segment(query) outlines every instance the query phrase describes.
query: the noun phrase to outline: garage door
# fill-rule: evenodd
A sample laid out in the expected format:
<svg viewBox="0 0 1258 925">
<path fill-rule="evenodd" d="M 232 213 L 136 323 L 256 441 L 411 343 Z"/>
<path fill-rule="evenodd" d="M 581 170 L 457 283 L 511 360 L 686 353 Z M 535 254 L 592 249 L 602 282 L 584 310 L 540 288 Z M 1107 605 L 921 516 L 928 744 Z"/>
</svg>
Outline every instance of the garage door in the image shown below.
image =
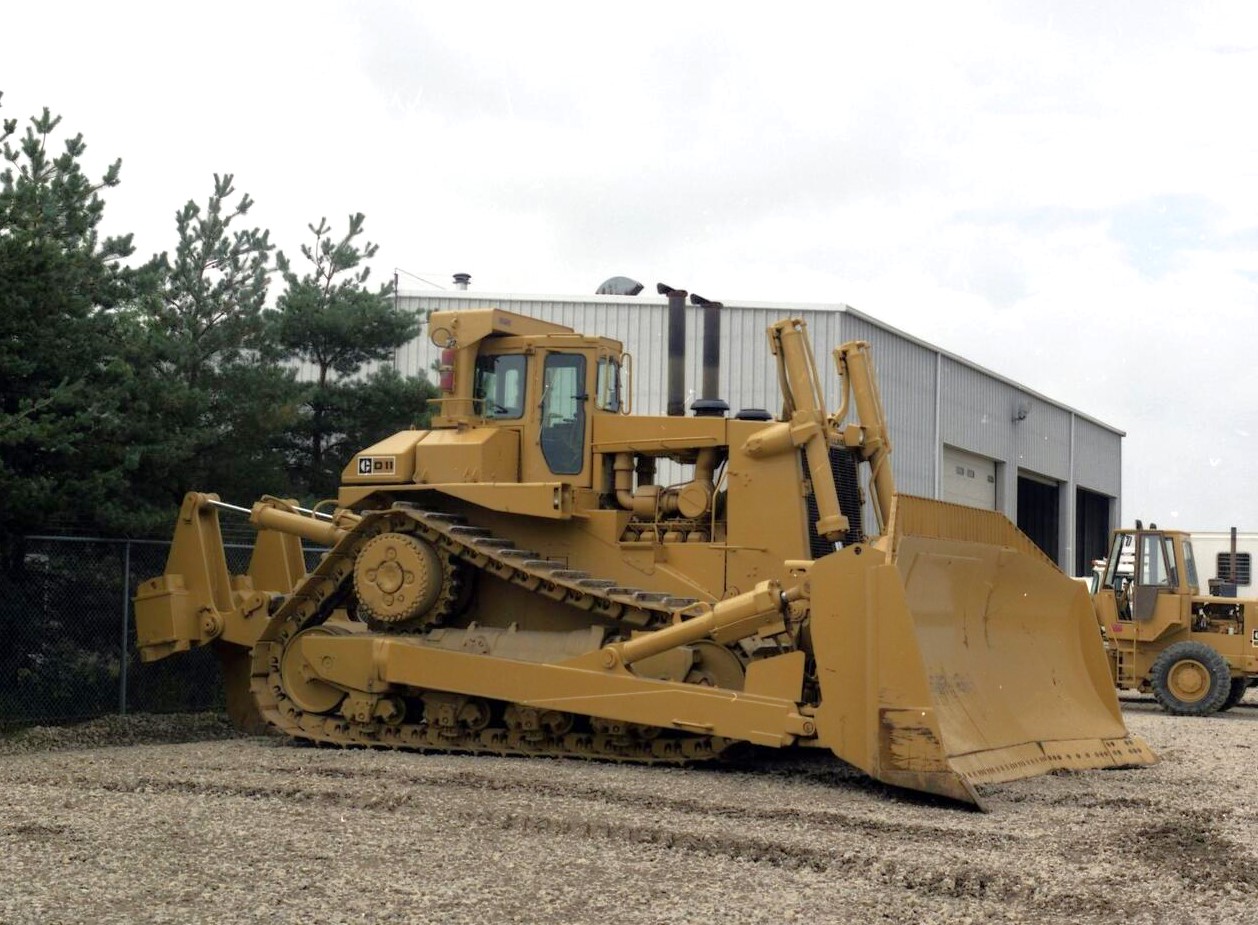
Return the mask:
<svg viewBox="0 0 1258 925">
<path fill-rule="evenodd" d="M 943 468 L 941 484 L 941 498 L 945 501 L 986 509 L 996 509 L 996 465 L 993 460 L 951 447 L 945 446 L 943 450 Z"/>
</svg>

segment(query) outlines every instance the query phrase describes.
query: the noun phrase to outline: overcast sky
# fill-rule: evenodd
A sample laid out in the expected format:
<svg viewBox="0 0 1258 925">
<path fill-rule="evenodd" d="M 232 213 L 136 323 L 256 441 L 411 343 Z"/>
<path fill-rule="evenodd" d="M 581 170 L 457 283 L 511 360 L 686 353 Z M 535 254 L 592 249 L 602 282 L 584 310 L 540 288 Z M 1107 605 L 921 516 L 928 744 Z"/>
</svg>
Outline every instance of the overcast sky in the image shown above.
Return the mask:
<svg viewBox="0 0 1258 925">
<path fill-rule="evenodd" d="M 481 292 L 588 294 L 612 274 L 670 283 L 728 301 L 846 303 L 1124 430 L 1124 515 L 1192 529 L 1258 529 L 1258 305 L 1258 2 L 867 3 L 817 4 L 277 3 L 166 4 L 135 13 L 129 3 L 6 5 L 0 66 L 0 115 L 25 120 L 46 105 L 86 139 L 91 173 L 122 157 L 122 185 L 107 194 L 106 230 L 134 232 L 139 257 L 175 247 L 174 212 L 190 197 L 205 201 L 215 172 L 228 173 L 256 200 L 253 219 L 294 255 L 311 221 L 365 212 L 368 237 L 381 245 L 373 270 L 383 283 L 399 268 L 404 290 L 448 286 L 452 272 L 468 271 Z"/>
</svg>

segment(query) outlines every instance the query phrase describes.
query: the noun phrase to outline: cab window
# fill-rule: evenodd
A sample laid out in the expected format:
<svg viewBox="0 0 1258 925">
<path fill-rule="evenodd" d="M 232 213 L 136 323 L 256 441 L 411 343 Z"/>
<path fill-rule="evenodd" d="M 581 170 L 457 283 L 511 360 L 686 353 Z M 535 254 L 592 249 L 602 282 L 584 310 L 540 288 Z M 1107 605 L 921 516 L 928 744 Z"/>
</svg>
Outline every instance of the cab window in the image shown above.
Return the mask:
<svg viewBox="0 0 1258 925">
<path fill-rule="evenodd" d="M 1189 539 L 1184 538 L 1182 542 L 1182 546 L 1187 584 L 1191 587 L 1196 588 L 1200 587 L 1198 577 L 1192 543 Z"/>
<path fill-rule="evenodd" d="M 1179 581 L 1177 570 L 1173 538 L 1166 535 L 1163 539 L 1163 556 L 1166 569 L 1166 583 L 1172 587 L 1178 587 Z"/>
<path fill-rule="evenodd" d="M 598 361 L 596 389 L 596 405 L 599 410 L 617 413 L 621 411 L 620 384 L 620 365 L 615 359 L 608 357 L 600 357 Z"/>
<path fill-rule="evenodd" d="M 477 358 L 473 396 L 478 410 L 485 418 L 506 419 L 517 419 L 523 416 L 527 358 L 518 354 L 503 355 L 482 355 Z"/>
<path fill-rule="evenodd" d="M 1101 587 L 1109 589 L 1121 590 L 1132 577 L 1132 538 L 1130 534 L 1114 534 L 1113 543 L 1108 560 L 1107 569 Z"/>
<path fill-rule="evenodd" d="M 1138 567 L 1138 583 L 1145 586 L 1170 586 L 1172 571 L 1167 565 L 1165 554 L 1168 547 L 1162 542 L 1163 537 L 1155 535 L 1146 535 L 1141 537 Z"/>
</svg>

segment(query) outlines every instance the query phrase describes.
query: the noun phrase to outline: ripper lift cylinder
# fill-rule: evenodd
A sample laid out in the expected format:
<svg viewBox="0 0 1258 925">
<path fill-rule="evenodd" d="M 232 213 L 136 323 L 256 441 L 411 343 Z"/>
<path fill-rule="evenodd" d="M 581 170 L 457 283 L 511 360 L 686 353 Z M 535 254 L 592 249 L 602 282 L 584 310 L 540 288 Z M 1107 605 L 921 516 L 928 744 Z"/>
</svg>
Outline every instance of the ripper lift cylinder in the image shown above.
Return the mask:
<svg viewBox="0 0 1258 925">
<path fill-rule="evenodd" d="M 819 515 L 816 528 L 818 534 L 833 542 L 839 540 L 849 528 L 848 520 L 841 511 L 830 461 L 826 416 L 819 380 L 808 341 L 805 323 L 797 318 L 777 323 L 768 329 L 772 350 L 779 358 L 786 416 L 795 428 L 805 424 L 814 424 L 816 428 L 803 445 L 806 460 Z"/>
<path fill-rule="evenodd" d="M 834 350 L 834 357 L 839 375 L 844 379 L 862 429 L 861 454 L 870 464 L 870 478 L 881 524 L 885 525 L 895 493 L 895 485 L 890 460 L 892 447 L 887 428 L 886 417 L 875 381 L 870 343 L 862 341 L 851 341 Z"/>
</svg>

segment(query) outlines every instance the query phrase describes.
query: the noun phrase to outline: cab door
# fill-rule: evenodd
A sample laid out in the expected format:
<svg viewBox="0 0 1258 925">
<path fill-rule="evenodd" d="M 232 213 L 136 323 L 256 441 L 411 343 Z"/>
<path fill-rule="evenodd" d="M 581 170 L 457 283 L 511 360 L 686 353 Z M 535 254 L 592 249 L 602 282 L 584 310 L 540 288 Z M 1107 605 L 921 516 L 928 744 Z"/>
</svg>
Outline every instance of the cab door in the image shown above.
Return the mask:
<svg viewBox="0 0 1258 925">
<path fill-rule="evenodd" d="M 1172 537 L 1156 533 L 1139 534 L 1135 559 L 1135 584 L 1131 590 L 1130 615 L 1137 624 L 1139 638 L 1150 640 L 1158 638 L 1167 630 L 1181 623 L 1184 598 L 1180 593 L 1179 565 Z"/>
<path fill-rule="evenodd" d="M 589 439 L 591 406 L 589 391 L 590 362 L 587 353 L 580 351 L 540 351 L 540 397 L 532 424 L 535 453 L 530 454 L 525 473 L 525 480 L 545 482 L 561 481 L 578 487 L 590 487 L 591 473 Z"/>
</svg>

